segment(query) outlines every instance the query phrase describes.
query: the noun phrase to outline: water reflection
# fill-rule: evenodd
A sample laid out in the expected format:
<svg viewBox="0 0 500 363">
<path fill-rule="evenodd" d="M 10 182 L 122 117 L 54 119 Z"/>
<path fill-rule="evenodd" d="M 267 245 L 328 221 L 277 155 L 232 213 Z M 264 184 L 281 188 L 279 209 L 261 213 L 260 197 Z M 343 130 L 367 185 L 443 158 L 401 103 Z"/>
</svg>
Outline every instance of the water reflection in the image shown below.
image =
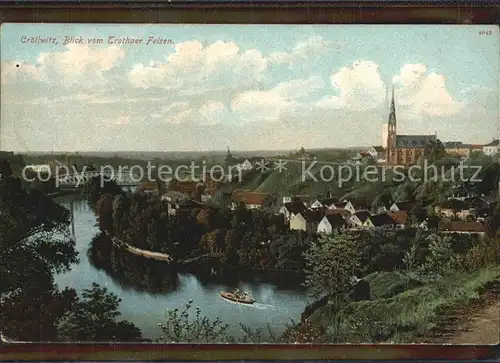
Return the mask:
<svg viewBox="0 0 500 363">
<path fill-rule="evenodd" d="M 81 291 L 90 286 L 92 282 L 97 282 L 121 298 L 120 310 L 122 314 L 121 319 L 133 321 L 143 332 L 146 338 L 155 339 L 162 335 L 157 323 L 165 318 L 166 309 L 182 308 L 191 298 L 194 305 L 200 307 L 204 315 L 212 319 L 219 317 L 225 322 L 231 325 L 230 333 L 236 337 L 242 336 L 239 322 L 255 329 L 265 327 L 268 322 L 276 333 L 282 333 L 290 319 L 298 320 L 307 303 L 306 293 L 296 287 L 298 277 L 289 275 L 282 276 L 238 270 L 200 269 L 196 271 L 175 273 L 168 264 L 113 250 L 100 236 L 95 217 L 86 202 L 78 199 L 64 198 L 58 201 L 72 211 L 76 246 L 79 253 L 80 263 L 74 266 L 69 273 L 58 275 L 56 281 L 60 287 L 69 286 Z M 220 291 L 231 290 L 236 287 L 245 291 L 250 291 L 257 302 L 253 305 L 235 304 L 220 298 Z"/>
</svg>

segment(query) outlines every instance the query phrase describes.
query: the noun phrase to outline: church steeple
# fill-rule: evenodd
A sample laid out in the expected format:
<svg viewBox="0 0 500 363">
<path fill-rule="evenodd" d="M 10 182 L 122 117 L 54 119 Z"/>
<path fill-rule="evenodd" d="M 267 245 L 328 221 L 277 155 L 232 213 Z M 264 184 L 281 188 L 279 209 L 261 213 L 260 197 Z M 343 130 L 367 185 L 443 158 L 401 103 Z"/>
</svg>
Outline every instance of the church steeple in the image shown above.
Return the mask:
<svg viewBox="0 0 500 363">
<path fill-rule="evenodd" d="M 395 164 L 395 154 L 397 134 L 396 127 L 396 114 L 395 110 L 394 89 L 394 84 L 392 87 L 392 95 L 388 122 L 387 129 L 387 139 L 386 160 L 388 165 L 392 165 Z"/>
<path fill-rule="evenodd" d="M 225 164 L 228 166 L 232 165 L 232 164 L 234 160 L 229 148 L 228 146 L 227 148 L 227 153 L 225 159 Z"/>
<path fill-rule="evenodd" d="M 392 87 L 392 92 L 391 101 L 389 118 L 388 123 L 390 125 L 394 125 L 395 128 L 396 124 L 396 114 L 395 110 L 394 91 L 394 84 Z"/>
</svg>

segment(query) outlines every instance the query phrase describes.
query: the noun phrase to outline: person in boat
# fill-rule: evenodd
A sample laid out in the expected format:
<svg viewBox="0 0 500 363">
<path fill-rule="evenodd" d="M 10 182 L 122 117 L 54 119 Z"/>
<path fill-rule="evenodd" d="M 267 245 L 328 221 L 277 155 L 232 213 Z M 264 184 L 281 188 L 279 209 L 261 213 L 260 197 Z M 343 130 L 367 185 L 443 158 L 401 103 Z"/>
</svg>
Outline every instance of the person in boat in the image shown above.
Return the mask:
<svg viewBox="0 0 500 363">
<path fill-rule="evenodd" d="M 237 298 L 240 298 L 241 294 L 239 289 L 237 288 L 233 291 L 233 295 Z"/>
</svg>

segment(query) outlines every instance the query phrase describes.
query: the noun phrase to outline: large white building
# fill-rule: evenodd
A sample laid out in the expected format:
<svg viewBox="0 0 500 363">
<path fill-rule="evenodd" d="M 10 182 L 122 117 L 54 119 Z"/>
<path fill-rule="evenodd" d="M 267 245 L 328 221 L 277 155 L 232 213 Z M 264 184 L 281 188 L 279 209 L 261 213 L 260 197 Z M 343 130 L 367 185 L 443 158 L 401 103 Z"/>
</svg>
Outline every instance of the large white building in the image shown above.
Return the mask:
<svg viewBox="0 0 500 363">
<path fill-rule="evenodd" d="M 493 155 L 498 154 L 500 149 L 499 146 L 499 139 L 497 139 L 490 142 L 490 143 L 483 146 L 483 153 L 486 155 Z"/>
</svg>

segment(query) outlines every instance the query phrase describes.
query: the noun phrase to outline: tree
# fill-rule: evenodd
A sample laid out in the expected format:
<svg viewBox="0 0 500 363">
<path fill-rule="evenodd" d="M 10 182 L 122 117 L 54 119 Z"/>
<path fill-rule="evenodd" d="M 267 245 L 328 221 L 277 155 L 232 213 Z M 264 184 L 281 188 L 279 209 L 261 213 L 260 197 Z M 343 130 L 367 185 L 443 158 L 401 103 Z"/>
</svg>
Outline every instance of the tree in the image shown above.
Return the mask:
<svg viewBox="0 0 500 363">
<path fill-rule="evenodd" d="M 120 315 L 118 307 L 121 300 L 116 295 L 108 292 L 106 288 L 102 288 L 96 283 L 92 283 L 91 288 L 84 290 L 81 298 L 77 298 L 73 305 L 73 308 L 64 315 L 59 323 L 59 340 L 66 341 L 90 341 L 97 342 L 120 341 L 139 341 L 143 340 L 141 331 L 133 324 L 127 321 L 115 321 Z"/>
<path fill-rule="evenodd" d="M 326 295 L 330 295 L 335 306 L 339 307 L 344 302 L 348 299 L 349 294 L 354 284 L 353 276 L 360 265 L 360 256 L 355 239 L 351 235 L 345 234 L 324 235 L 317 241 L 312 243 L 309 249 L 303 254 L 306 262 L 306 278 L 305 285 L 310 288 L 313 297 L 320 298 Z"/>
<path fill-rule="evenodd" d="M 7 160 L 4 160 L 0 161 L 0 178 L 3 178 L 11 176 L 13 173 L 13 171 L 11 167 L 9 162 Z"/>
<path fill-rule="evenodd" d="M 113 196 L 110 194 L 105 194 L 101 196 L 96 205 L 96 210 L 98 217 L 99 222 L 99 226 L 102 231 L 110 233 L 112 235 L 114 235 L 113 222 Z"/>
<path fill-rule="evenodd" d="M 499 224 L 500 215 L 496 214 L 498 215 L 491 215 L 486 218 L 484 222 L 484 226 L 486 235 L 491 238 L 495 237 L 500 223 Z"/>
<path fill-rule="evenodd" d="M 429 246 L 429 252 L 424 263 L 420 268 L 421 272 L 434 277 L 446 275 L 455 268 L 454 264 L 455 260 L 452 245 L 452 241 L 451 237 L 434 234 L 429 237 L 430 241 Z"/>
<path fill-rule="evenodd" d="M 0 327 L 5 335 L 14 339 L 34 341 L 49 341 L 55 339 L 57 332 L 57 321 L 71 306 L 75 292 L 71 288 L 60 292 L 54 282 L 53 274 L 68 271 L 71 264 L 78 262 L 75 241 L 69 237 L 69 211 L 56 203 L 42 192 L 36 189 L 23 189 L 21 179 L 12 176 L 0 179 Z"/>
</svg>

